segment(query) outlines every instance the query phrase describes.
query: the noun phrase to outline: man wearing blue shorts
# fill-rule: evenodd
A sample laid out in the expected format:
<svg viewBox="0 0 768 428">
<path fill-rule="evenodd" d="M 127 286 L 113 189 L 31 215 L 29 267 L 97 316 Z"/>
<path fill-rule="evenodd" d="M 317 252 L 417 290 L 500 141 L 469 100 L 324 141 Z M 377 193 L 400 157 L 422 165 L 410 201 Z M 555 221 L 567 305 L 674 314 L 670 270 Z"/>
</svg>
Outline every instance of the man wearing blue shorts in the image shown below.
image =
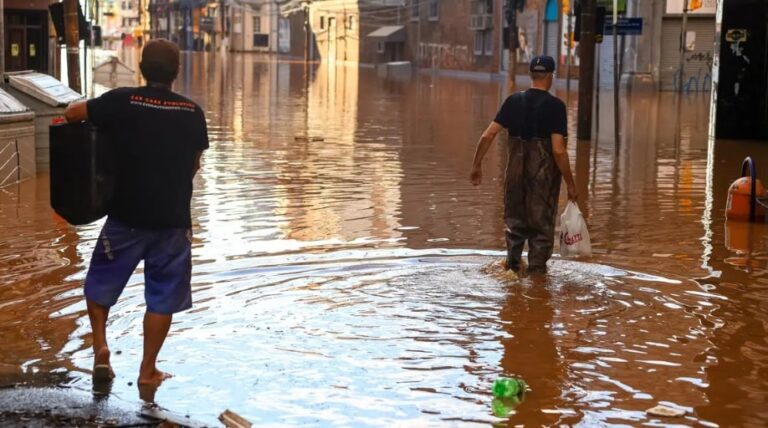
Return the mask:
<svg viewBox="0 0 768 428">
<path fill-rule="evenodd" d="M 140 261 L 144 261 L 146 313 L 144 319 L 144 351 L 138 379 L 139 386 L 157 386 L 170 375 L 157 369 L 156 360 L 170 327 L 173 314 L 191 308 L 191 220 L 190 207 L 194 176 L 199 168 L 202 152 L 208 148 L 207 128 L 203 111 L 197 104 L 173 92 L 171 86 L 179 72 L 179 48 L 167 40 L 159 39 L 148 42 L 142 52 L 140 68 L 147 84 L 137 88 L 118 88 L 92 100 L 69 105 L 65 114 L 68 122 L 90 121 L 105 135 L 115 154 L 115 190 L 108 209 L 108 217 L 96 244 L 85 283 L 85 294 L 93 335 L 94 363 L 94 381 L 105 381 L 115 377 L 110 365 L 110 353 L 106 338 L 106 323 L 110 309 L 116 302 Z"/>
</svg>

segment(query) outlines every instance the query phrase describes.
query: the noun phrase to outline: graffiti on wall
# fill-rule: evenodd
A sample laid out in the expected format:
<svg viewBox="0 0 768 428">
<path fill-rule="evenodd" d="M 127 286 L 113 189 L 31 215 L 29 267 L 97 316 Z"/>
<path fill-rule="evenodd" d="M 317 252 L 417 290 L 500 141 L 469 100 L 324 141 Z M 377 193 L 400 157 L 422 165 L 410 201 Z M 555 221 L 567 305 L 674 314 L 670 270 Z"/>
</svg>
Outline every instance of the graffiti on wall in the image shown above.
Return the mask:
<svg viewBox="0 0 768 428">
<path fill-rule="evenodd" d="M 710 91 L 712 86 L 712 76 L 710 71 L 700 69 L 693 74 L 686 72 L 684 78 L 682 79 L 682 70 L 678 69 L 675 73 L 674 78 L 674 88 L 676 91 L 680 91 L 682 81 L 682 91 L 687 93 L 705 91 L 703 92 Z"/>
<path fill-rule="evenodd" d="M 714 58 L 712 52 L 697 52 L 685 56 L 685 63 L 692 66 L 704 64 L 705 68 L 699 66 L 696 72 L 691 71 L 692 67 L 686 69 L 684 78 L 681 69 L 676 70 L 674 76 L 674 89 L 678 91 L 682 88 L 683 92 L 690 93 L 688 92 L 710 91 L 712 86 L 712 76 L 711 72 L 714 62 Z"/>
<path fill-rule="evenodd" d="M 419 62 L 424 66 L 435 68 L 457 69 L 458 70 L 468 69 L 472 66 L 473 58 L 472 53 L 467 45 L 456 45 L 441 43 L 429 43 L 423 42 L 419 44 Z"/>
</svg>

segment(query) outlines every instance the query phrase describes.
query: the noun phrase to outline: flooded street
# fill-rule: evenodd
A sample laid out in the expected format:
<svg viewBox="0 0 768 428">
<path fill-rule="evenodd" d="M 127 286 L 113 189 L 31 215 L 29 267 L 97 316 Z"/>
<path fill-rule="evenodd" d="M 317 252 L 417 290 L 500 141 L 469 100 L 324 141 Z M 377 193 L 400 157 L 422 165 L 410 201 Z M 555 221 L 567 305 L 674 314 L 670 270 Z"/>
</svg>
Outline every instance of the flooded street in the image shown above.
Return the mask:
<svg viewBox="0 0 768 428">
<path fill-rule="evenodd" d="M 193 196 L 193 309 L 176 317 L 158 366 L 176 375 L 159 389 L 154 399 L 162 406 L 213 425 L 223 409 L 231 408 L 259 426 L 329 426 L 614 425 L 768 426 L 768 229 L 765 225 L 725 224 L 726 193 L 746 154 L 756 158 L 759 176 L 768 170 L 768 151 L 760 142 L 708 141 L 709 95 L 637 93 L 623 97 L 622 142 L 613 144 L 611 93 L 601 95 L 602 112 L 597 140 L 568 143 L 595 256 L 584 263 L 553 258 L 548 276 L 509 282 L 486 273 L 484 268 L 504 255 L 502 178 L 506 159 L 502 138 L 494 145 L 484 163 L 484 184 L 473 188 L 468 178 L 477 138 L 493 117 L 505 94 L 505 84 L 420 75 L 407 80 L 380 79 L 374 70 L 316 65 L 308 77 L 304 65 L 249 55 L 185 55 L 176 90 L 200 103 L 206 113 L 211 141 Z M 91 339 L 81 286 L 101 223 L 76 228 L 56 219 L 49 205 L 48 176 L 44 172 L 35 180 L 0 189 L 0 385 L 23 381 L 90 389 Z M 138 400 L 135 378 L 141 358 L 144 303 L 143 272 L 139 269 L 112 311 L 108 331 L 117 377 L 112 394 Z M 490 385 L 499 376 L 521 376 L 533 389 L 508 420 L 492 415 Z M 659 404 L 686 409 L 686 418 L 660 419 L 644 412 Z M 576 131 L 576 94 L 557 93 L 569 102 L 569 133 Z"/>
</svg>

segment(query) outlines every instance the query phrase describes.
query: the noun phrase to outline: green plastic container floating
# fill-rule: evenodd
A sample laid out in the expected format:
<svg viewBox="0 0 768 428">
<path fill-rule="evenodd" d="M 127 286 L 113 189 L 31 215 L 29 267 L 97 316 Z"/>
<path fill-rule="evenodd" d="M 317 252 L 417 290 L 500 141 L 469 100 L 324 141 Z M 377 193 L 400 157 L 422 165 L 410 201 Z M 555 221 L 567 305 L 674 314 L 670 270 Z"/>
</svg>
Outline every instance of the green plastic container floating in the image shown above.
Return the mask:
<svg viewBox="0 0 768 428">
<path fill-rule="evenodd" d="M 503 377 L 495 380 L 492 386 L 492 393 L 494 397 L 502 399 L 516 397 L 524 392 L 526 387 L 525 382 L 520 379 Z"/>
<path fill-rule="evenodd" d="M 522 379 L 501 377 L 495 380 L 492 386 L 492 393 L 494 398 L 491 404 L 493 414 L 498 417 L 505 418 L 514 413 L 515 408 L 521 404 L 523 399 L 523 395 L 526 389 L 526 384 Z"/>
</svg>

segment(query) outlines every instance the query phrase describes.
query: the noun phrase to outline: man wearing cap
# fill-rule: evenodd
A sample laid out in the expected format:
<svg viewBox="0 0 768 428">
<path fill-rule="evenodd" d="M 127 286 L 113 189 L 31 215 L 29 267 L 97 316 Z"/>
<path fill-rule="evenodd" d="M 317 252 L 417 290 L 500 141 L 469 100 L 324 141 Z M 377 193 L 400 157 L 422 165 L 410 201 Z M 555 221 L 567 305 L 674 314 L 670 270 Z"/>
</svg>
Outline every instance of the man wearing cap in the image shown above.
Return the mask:
<svg viewBox="0 0 768 428">
<path fill-rule="evenodd" d="M 555 223 L 561 179 L 565 179 L 569 199 L 575 201 L 577 193 L 566 149 L 567 126 L 566 107 L 562 101 L 548 92 L 553 84 L 555 65 L 554 59 L 548 56 L 536 56 L 530 64 L 531 89 L 513 94 L 506 99 L 495 118 L 481 136 L 476 152 L 470 179 L 474 186 L 482 183 L 482 160 L 496 136 L 502 129 L 507 129 L 509 151 L 505 182 L 504 213 L 506 228 L 507 268 L 519 273 L 524 243 L 528 241 L 528 272 L 545 272 L 547 262 L 552 254 L 554 243 Z"/>
<path fill-rule="evenodd" d="M 95 246 L 84 288 L 93 335 L 94 381 L 110 381 L 114 376 L 110 363 L 110 353 L 106 338 L 106 323 L 110 308 L 114 305 L 140 261 L 144 261 L 146 313 L 144 319 L 144 351 L 138 378 L 139 386 L 157 386 L 169 375 L 156 368 L 157 357 L 169 330 L 173 314 L 191 308 L 191 218 L 190 207 L 194 176 L 200 167 L 202 152 L 209 147 L 204 111 L 196 104 L 170 90 L 179 70 L 179 48 L 165 39 L 151 40 L 143 49 L 140 69 L 147 83 L 144 87 L 114 89 L 97 98 L 70 105 L 64 113 L 68 122 L 90 121 L 104 134 L 115 155 L 115 190 L 108 209 L 108 217 Z"/>
</svg>

